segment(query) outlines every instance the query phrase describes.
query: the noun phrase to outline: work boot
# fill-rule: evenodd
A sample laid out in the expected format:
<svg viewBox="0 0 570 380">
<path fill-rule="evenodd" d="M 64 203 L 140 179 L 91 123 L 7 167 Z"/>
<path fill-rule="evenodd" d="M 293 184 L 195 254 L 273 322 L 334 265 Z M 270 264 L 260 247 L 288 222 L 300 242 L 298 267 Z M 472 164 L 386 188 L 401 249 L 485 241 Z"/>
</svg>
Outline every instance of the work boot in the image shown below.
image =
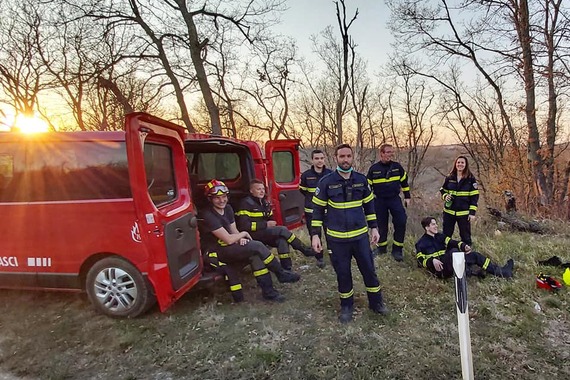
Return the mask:
<svg viewBox="0 0 570 380">
<path fill-rule="evenodd" d="M 372 250 L 372 254 L 374 258 L 375 257 L 379 255 L 387 253 L 387 251 L 386 246 L 380 246 L 376 245 Z"/>
<path fill-rule="evenodd" d="M 391 254 L 395 261 L 400 262 L 404 261 L 403 260 L 403 252 L 401 251 L 395 251 L 393 250 Z"/>
<path fill-rule="evenodd" d="M 322 269 L 326 267 L 326 264 L 323 257 L 317 259 L 317 264 L 316 264 L 318 268 Z"/>
<path fill-rule="evenodd" d="M 275 272 L 275 274 L 279 282 L 284 283 L 292 283 L 296 282 L 300 280 L 300 275 L 294 272 L 289 271 L 282 269 L 279 271 Z"/>
<path fill-rule="evenodd" d="M 379 300 L 375 305 L 371 306 L 370 305 L 370 310 L 374 311 L 373 312 L 384 316 L 388 314 L 389 310 L 384 303 L 382 293 L 379 294 L 380 298 Z"/>
<path fill-rule="evenodd" d="M 492 263 L 488 265 L 487 269 L 486 270 L 487 272 L 498 277 L 511 278 L 513 277 L 513 271 L 514 263 L 513 259 L 509 259 L 506 264 L 502 267 L 500 267 Z"/>
<path fill-rule="evenodd" d="M 244 298 L 243 291 L 239 290 L 241 291 L 236 291 L 232 292 L 232 296 L 233 300 L 235 303 L 239 303 L 244 301 Z"/>
<path fill-rule="evenodd" d="M 280 303 L 286 301 L 285 297 L 276 290 L 273 288 L 263 288 L 262 291 L 262 297 L 266 300 L 267 300 Z"/>
<path fill-rule="evenodd" d="M 340 323 L 345 324 L 351 322 L 353 319 L 353 307 L 347 306 L 342 306 L 340 311 L 339 318 Z"/>
<path fill-rule="evenodd" d="M 312 247 L 305 246 L 303 245 L 300 250 L 300 251 L 304 256 L 308 257 L 312 257 L 318 254 L 315 252 L 312 248 Z"/>
</svg>

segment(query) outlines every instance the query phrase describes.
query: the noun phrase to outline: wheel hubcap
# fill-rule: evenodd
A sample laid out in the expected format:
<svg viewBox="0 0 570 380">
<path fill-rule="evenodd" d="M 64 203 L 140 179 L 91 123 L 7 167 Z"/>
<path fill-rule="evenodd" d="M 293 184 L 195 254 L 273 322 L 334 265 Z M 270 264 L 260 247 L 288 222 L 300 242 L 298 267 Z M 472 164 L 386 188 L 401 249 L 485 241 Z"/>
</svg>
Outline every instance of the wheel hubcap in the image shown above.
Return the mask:
<svg viewBox="0 0 570 380">
<path fill-rule="evenodd" d="M 105 268 L 98 273 L 93 284 L 96 296 L 99 302 L 106 308 L 115 312 L 122 312 L 128 310 L 133 307 L 137 299 L 138 291 L 134 279 L 125 271 L 119 268 Z"/>
</svg>

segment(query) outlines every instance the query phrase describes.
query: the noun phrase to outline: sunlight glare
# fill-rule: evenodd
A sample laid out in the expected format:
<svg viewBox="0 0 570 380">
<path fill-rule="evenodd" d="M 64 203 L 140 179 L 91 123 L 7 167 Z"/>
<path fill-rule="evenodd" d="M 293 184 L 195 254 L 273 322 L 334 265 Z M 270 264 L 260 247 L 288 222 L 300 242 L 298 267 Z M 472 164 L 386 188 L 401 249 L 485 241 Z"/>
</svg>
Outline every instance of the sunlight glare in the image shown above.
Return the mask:
<svg viewBox="0 0 570 380">
<path fill-rule="evenodd" d="M 47 123 L 43 120 L 35 116 L 29 116 L 20 114 L 16 117 L 14 121 L 14 125 L 16 129 L 23 133 L 40 133 L 49 131 L 49 127 Z"/>
</svg>

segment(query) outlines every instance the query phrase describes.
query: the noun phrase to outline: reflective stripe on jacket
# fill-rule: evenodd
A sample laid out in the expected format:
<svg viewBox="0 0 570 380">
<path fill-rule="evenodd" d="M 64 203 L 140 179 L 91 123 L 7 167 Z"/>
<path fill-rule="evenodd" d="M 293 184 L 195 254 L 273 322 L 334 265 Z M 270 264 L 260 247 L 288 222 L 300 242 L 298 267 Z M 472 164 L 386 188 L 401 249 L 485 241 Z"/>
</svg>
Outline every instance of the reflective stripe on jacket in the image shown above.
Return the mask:
<svg viewBox="0 0 570 380">
<path fill-rule="evenodd" d="M 239 209 L 235 213 L 238 230 L 253 232 L 263 230 L 267 228 L 267 221 L 272 220 L 273 213 L 271 204 L 264 198 L 262 200 L 251 195 L 249 195 L 242 199 L 239 205 Z"/>
<path fill-rule="evenodd" d="M 311 229 L 311 234 L 316 235 L 322 226 L 325 209 L 327 213 L 327 234 L 329 239 L 342 241 L 355 240 L 368 232 L 368 228 L 377 228 L 374 206 L 374 197 L 364 175 L 353 171 L 348 179 L 344 179 L 338 172 L 334 171 L 320 180 L 312 200 L 314 208 Z"/>
<path fill-rule="evenodd" d="M 407 174 L 403 167 L 397 162 L 392 161 L 385 163 L 378 161 L 369 168 L 367 175 L 368 182 L 371 186 L 374 193 L 377 198 L 390 198 L 399 196 L 401 189 L 406 199 L 411 198 Z"/>
<path fill-rule="evenodd" d="M 300 181 L 300 185 L 299 189 L 305 198 L 304 207 L 306 213 L 312 213 L 313 209 L 312 198 L 317 187 L 318 182 L 322 177 L 333 172 L 324 166 L 321 173 L 317 173 L 312 165 L 311 168 L 302 173 Z"/>
<path fill-rule="evenodd" d="M 448 249 L 453 248 L 458 248 L 459 250 L 463 250 L 465 244 L 447 237 L 442 233 L 438 233 L 433 236 L 426 233 L 418 240 L 415 246 L 416 250 L 416 256 L 419 266 L 433 270 L 433 259 L 445 254 Z"/>
<path fill-rule="evenodd" d="M 478 184 L 474 176 L 460 179 L 458 183 L 457 177 L 447 176 L 440 190 L 442 198 L 445 202 L 445 195 L 449 194 L 453 196 L 453 200 L 450 206 L 444 205 L 444 212 L 452 215 L 459 216 L 476 215 L 479 196 Z"/>
</svg>

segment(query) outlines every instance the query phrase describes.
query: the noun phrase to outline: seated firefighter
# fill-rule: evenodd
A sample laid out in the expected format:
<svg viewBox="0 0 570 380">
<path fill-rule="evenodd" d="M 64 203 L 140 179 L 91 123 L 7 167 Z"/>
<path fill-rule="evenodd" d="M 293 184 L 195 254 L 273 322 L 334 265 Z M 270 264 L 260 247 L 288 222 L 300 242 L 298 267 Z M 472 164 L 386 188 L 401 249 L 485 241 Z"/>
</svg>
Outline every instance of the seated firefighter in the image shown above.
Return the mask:
<svg viewBox="0 0 570 380">
<path fill-rule="evenodd" d="M 284 269 L 291 270 L 292 264 L 290 245 L 296 250 L 300 251 L 306 256 L 314 256 L 315 252 L 309 247 L 304 245 L 293 233 L 283 226 L 277 226 L 277 222 L 271 219 L 273 214 L 271 204 L 265 199 L 265 185 L 259 180 L 255 179 L 250 182 L 249 192 L 251 193 L 240 202 L 239 209 L 236 213 L 237 221 L 237 225 L 241 231 L 248 231 L 254 239 L 260 241 L 269 246 L 277 248 L 279 260 Z"/>
<path fill-rule="evenodd" d="M 240 232 L 236 227 L 233 209 L 228 203 L 229 190 L 223 182 L 213 179 L 205 187 L 205 193 L 209 201 L 208 207 L 200 212 L 203 223 L 201 227 L 202 235 L 202 248 L 207 254 L 207 261 L 225 276 L 229 284 L 232 296 L 235 302 L 241 302 L 244 298 L 241 284 L 239 280 L 239 272 L 245 264 L 250 264 L 254 275 L 262 291 L 263 299 L 280 302 L 286 299 L 273 286 L 270 271 L 274 272 L 280 282 L 297 282 L 301 277 L 297 274 L 284 270 L 280 263 L 263 243 L 252 239 L 249 233 L 244 231 Z"/>
<path fill-rule="evenodd" d="M 471 250 L 470 246 L 464 243 L 453 240 L 441 233 L 438 233 L 438 226 L 434 217 L 426 217 L 421 220 L 421 224 L 425 231 L 424 235 L 420 238 L 416 244 L 416 256 L 419 267 L 425 268 L 430 272 L 440 278 L 449 278 L 454 276 L 452 257 L 453 252 L 460 251 L 465 252 L 465 263 L 468 268 L 474 265 L 476 265 L 486 272 L 499 277 L 511 278 L 513 275 L 514 260 L 509 259 L 504 267 L 500 267 L 490 262 L 490 259 L 477 252 Z"/>
</svg>

